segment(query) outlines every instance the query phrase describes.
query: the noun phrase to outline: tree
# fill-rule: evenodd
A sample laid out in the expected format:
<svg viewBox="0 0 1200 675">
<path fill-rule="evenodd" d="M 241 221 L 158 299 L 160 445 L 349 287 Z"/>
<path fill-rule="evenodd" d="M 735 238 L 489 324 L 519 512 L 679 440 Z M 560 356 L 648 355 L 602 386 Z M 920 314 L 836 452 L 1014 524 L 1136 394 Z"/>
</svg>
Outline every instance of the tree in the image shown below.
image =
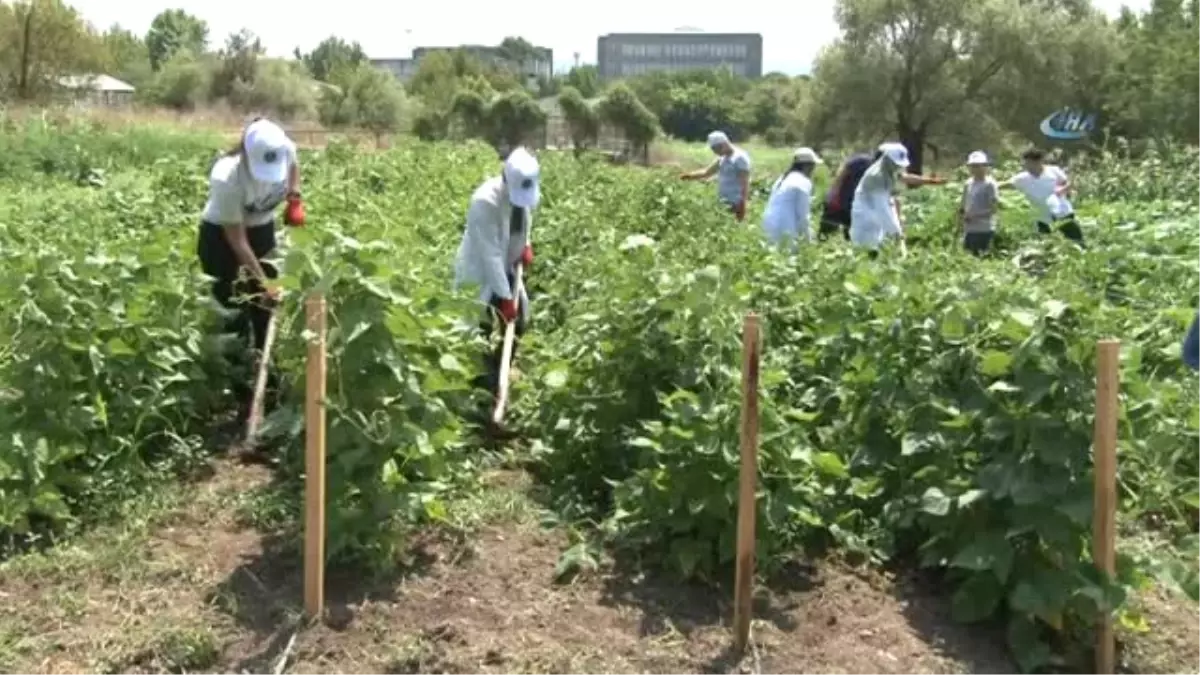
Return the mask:
<svg viewBox="0 0 1200 675">
<path fill-rule="evenodd" d="M 597 112 L 602 121 L 621 131 L 625 139 L 644 157 L 648 154 L 649 145 L 659 133 L 658 122 L 654 115 L 638 98 L 629 87 L 622 83 L 617 83 L 598 104 Z"/>
<path fill-rule="evenodd" d="M 237 84 L 243 87 L 253 84 L 257 71 L 257 61 L 265 52 L 260 40 L 246 28 L 228 36 L 224 47 L 217 55 L 217 68 L 213 75 L 211 97 L 215 99 L 229 97 Z"/>
<path fill-rule="evenodd" d="M 320 118 L 323 124 L 331 126 L 358 126 L 380 133 L 395 131 L 403 127 L 411 110 L 403 89 L 390 74 L 364 63 L 355 64 L 341 63 L 330 72 L 330 84 L 322 89 L 320 104 Z"/>
<path fill-rule="evenodd" d="M 1070 25 L 1079 19 L 1080 4 L 1042 0 L 983 0 L 967 3 L 951 0 L 838 0 L 836 14 L 845 36 L 822 54 L 816 68 L 817 89 L 823 96 L 819 106 L 842 117 L 839 122 L 881 133 L 889 132 L 908 147 L 914 171 L 921 171 L 927 144 L 946 122 L 961 123 L 964 115 L 988 115 L 981 103 L 992 98 L 1003 75 L 1039 65 L 1048 55 L 1061 53 L 1060 35 L 1069 33 Z M 1054 85 L 1042 82 L 1038 89 L 1044 92 Z"/>
<path fill-rule="evenodd" d="M 579 90 L 569 86 L 564 88 L 558 97 L 558 103 L 570 132 L 573 147 L 576 155 L 580 155 L 589 147 L 597 143 L 600 130 L 600 120 L 598 114 L 583 96 Z"/>
<path fill-rule="evenodd" d="M 113 25 L 103 34 L 102 38 L 107 64 L 105 70 L 110 74 L 139 88 L 149 83 L 152 76 L 148 49 L 143 39 L 136 34 L 117 25 Z"/>
<path fill-rule="evenodd" d="M 0 3 L 0 93 L 7 92 L 20 100 L 29 100 L 48 95 L 59 87 L 59 79 L 64 76 L 97 74 L 104 64 L 106 56 L 98 35 L 85 23 L 77 12 L 59 0 L 30 0 L 11 4 Z"/>
<path fill-rule="evenodd" d="M 531 96 L 528 92 L 522 89 L 514 89 L 501 94 L 488 105 L 487 126 L 491 141 L 504 155 L 506 150 L 529 142 L 533 134 L 545 126 L 547 116 L 545 112 Z"/>
<path fill-rule="evenodd" d="M 187 49 L 197 56 L 203 54 L 207 47 L 209 30 L 206 22 L 180 9 L 168 9 L 158 14 L 152 21 L 145 40 L 148 48 L 151 67 L 156 71 L 176 52 L 182 49 Z"/>
<path fill-rule="evenodd" d="M 208 64 L 188 49 L 176 51 L 156 72 L 149 88 L 149 98 L 158 104 L 178 110 L 192 110 L 205 101 L 211 87 L 212 70 Z"/>
<path fill-rule="evenodd" d="M 335 36 L 331 36 L 320 42 L 314 50 L 306 54 L 301 54 L 300 49 L 295 49 L 295 57 L 304 63 L 311 75 L 316 79 L 320 81 L 328 82 L 332 71 L 340 65 L 356 66 L 367 61 L 366 55 L 358 42 L 349 43 Z"/>
<path fill-rule="evenodd" d="M 600 95 L 601 85 L 597 67 L 593 65 L 574 66 L 566 75 L 564 84 L 577 90 L 584 99 L 590 99 Z"/>
<path fill-rule="evenodd" d="M 229 94 L 229 102 L 238 109 L 255 111 L 285 120 L 312 118 L 316 111 L 315 83 L 309 76 L 303 64 L 293 61 L 260 58 L 255 61 L 255 72 L 251 80 L 235 79 Z"/>
<path fill-rule="evenodd" d="M 501 42 L 496 51 L 500 57 L 519 77 L 522 82 L 528 77 L 536 74 L 533 70 L 533 65 L 541 55 L 538 48 L 523 38 L 519 37 L 506 37 Z"/>
</svg>

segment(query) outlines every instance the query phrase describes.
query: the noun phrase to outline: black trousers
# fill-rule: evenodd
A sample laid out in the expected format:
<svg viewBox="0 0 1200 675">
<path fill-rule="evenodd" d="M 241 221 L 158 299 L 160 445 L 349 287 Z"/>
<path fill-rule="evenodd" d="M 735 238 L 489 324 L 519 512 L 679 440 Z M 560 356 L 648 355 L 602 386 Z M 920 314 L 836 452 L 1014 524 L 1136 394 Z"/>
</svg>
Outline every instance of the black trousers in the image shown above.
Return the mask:
<svg viewBox="0 0 1200 675">
<path fill-rule="evenodd" d="M 1058 226 L 1059 231 L 1067 238 L 1082 245 L 1084 244 L 1084 239 L 1083 234 L 1074 214 L 1059 218 L 1054 221 Z M 1049 234 L 1052 230 L 1050 224 L 1043 221 L 1037 221 L 1036 226 L 1040 234 Z"/>
<path fill-rule="evenodd" d="M 964 233 L 963 243 L 966 250 L 971 253 L 977 256 L 981 256 L 988 251 L 994 238 L 994 231 L 987 231 L 985 232 L 970 232 Z"/>
<path fill-rule="evenodd" d="M 846 241 L 850 241 L 850 215 L 846 213 L 826 209 L 821 215 L 818 236 L 819 240 L 825 240 L 831 235 L 836 234 L 840 228 Z"/>
<path fill-rule="evenodd" d="M 226 320 L 223 332 L 238 335 L 240 346 L 247 348 L 251 346 L 261 352 L 265 345 L 267 327 L 271 316 L 271 309 L 261 301 L 261 295 L 265 290 L 257 279 L 241 274 L 241 267 L 232 248 L 226 240 L 221 226 L 206 222 L 200 225 L 197 252 L 203 271 L 214 279 L 211 292 L 221 306 L 233 313 Z M 262 260 L 276 248 L 276 228 L 274 222 L 265 225 L 246 228 L 247 239 L 267 278 L 276 279 L 279 271 L 271 264 Z M 244 348 L 226 355 L 232 368 L 231 387 L 239 403 L 248 406 L 253 395 L 251 365 Z M 268 385 L 274 390 L 278 381 L 272 372 Z"/>
</svg>

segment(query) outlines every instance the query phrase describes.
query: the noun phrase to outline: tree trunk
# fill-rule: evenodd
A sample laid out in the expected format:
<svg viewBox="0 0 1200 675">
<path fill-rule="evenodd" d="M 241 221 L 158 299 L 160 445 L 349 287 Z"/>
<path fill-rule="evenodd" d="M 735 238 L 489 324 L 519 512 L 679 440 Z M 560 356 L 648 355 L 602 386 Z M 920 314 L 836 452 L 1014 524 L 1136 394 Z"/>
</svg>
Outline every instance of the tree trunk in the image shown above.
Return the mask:
<svg viewBox="0 0 1200 675">
<path fill-rule="evenodd" d="M 27 8 L 23 28 L 23 40 L 17 88 L 17 98 L 26 101 L 29 97 L 31 63 L 30 65 L 31 49 L 32 27 L 34 12 L 34 3 L 30 2 Z"/>
<path fill-rule="evenodd" d="M 909 154 L 910 164 L 907 171 L 914 174 L 921 174 L 923 169 L 925 142 L 926 133 L 922 130 L 902 123 L 897 130 L 900 141 L 908 150 Z"/>
</svg>

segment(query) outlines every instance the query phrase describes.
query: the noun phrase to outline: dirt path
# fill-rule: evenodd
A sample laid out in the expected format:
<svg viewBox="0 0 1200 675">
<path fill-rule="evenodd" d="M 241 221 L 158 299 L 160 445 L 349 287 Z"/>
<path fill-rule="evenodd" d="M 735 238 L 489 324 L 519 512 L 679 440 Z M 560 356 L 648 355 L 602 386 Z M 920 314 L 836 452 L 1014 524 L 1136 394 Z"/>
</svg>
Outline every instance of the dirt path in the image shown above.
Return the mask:
<svg viewBox="0 0 1200 675">
<path fill-rule="evenodd" d="M 493 487 L 460 508 L 471 535 L 428 534 L 414 542 L 412 561 L 393 577 L 366 585 L 360 575 L 329 572 L 329 621 L 298 631 L 301 573 L 298 552 L 246 525 L 256 490 L 270 479 L 265 469 L 222 461 L 211 479 L 163 498 L 117 527 L 96 532 L 46 555 L 26 555 L 0 565 L 0 672 L 270 672 L 294 633 L 287 672 L 865 672 L 892 673 L 1013 672 L 998 635 L 952 624 L 944 602 L 908 584 L 875 576 L 864 578 L 837 566 L 795 572 L 790 589 L 758 593 L 753 654 L 737 663 L 726 654 L 730 609 L 724 593 L 623 573 L 609 565 L 566 586 L 551 582 L 565 539 L 561 532 L 540 527 L 538 509 L 528 498 L 523 474 L 496 473 Z"/>
</svg>

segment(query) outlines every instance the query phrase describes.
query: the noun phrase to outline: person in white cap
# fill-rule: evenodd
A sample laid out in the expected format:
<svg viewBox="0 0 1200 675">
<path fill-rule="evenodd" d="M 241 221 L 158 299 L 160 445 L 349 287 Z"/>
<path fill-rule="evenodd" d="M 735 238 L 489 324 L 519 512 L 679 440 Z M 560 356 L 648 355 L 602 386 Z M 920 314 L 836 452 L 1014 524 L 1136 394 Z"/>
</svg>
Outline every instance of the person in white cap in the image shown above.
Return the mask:
<svg viewBox="0 0 1200 675">
<path fill-rule="evenodd" d="M 895 195 L 902 184 L 913 187 L 944 184 L 944 179 L 910 174 L 906 170 L 910 163 L 907 149 L 901 143 L 887 142 L 879 146 L 880 157 L 865 172 L 855 191 L 855 197 L 851 212 L 850 238 L 853 245 L 868 249 L 871 257 L 876 257 L 879 249 L 886 237 L 891 235 L 898 236 L 903 242 L 904 232 L 899 213 L 900 204 Z"/>
<path fill-rule="evenodd" d="M 501 175 L 486 180 L 473 192 L 467 214 L 465 229 L 455 263 L 455 288 L 468 284 L 479 285 L 479 302 L 488 305 L 480 326 L 486 338 L 494 329 L 494 312 L 506 323 L 516 321 L 516 336 L 524 335 L 530 314 L 529 300 L 524 288 L 514 289 L 516 266 L 519 262 L 526 271 L 533 263 L 533 251 L 530 238 L 533 211 L 540 199 L 540 168 L 537 159 L 523 147 L 517 147 L 506 157 Z M 501 350 L 496 349 L 491 367 L 498 371 Z"/>
<path fill-rule="evenodd" d="M 998 184 L 1001 189 L 1015 188 L 1024 194 L 1039 215 L 1035 226 L 1040 234 L 1051 233 L 1051 224 L 1056 223 L 1064 236 L 1082 246 L 1084 242 L 1083 233 L 1076 219 L 1073 207 L 1067 197 L 1072 185 L 1062 167 L 1045 163 L 1045 153 L 1039 149 L 1030 149 L 1021 154 L 1025 170 Z"/>
<path fill-rule="evenodd" d="M 810 227 L 812 194 L 812 175 L 815 167 L 823 161 L 811 147 L 801 147 L 794 152 L 791 167 L 776 180 L 771 189 L 764 215 L 763 227 L 769 242 L 777 245 L 786 241 L 794 246 L 798 240 L 810 241 L 813 235 Z"/>
<path fill-rule="evenodd" d="M 998 184 L 990 174 L 990 160 L 983 151 L 974 151 L 967 157 L 967 165 L 972 176 L 965 184 L 958 213 L 963 229 L 963 245 L 967 251 L 977 256 L 982 256 L 989 249 L 995 234 L 997 212 L 999 204 Z"/>
<path fill-rule="evenodd" d="M 278 276 L 276 268 L 264 259 L 276 248 L 276 209 L 285 202 L 284 219 L 289 226 L 303 226 L 305 215 L 300 193 L 300 171 L 296 147 L 279 126 L 264 118 L 256 118 L 245 128 L 238 144 L 219 158 L 210 170 L 208 199 L 203 211 L 198 237 L 197 252 L 204 273 L 213 278 L 212 292 L 217 302 L 230 311 L 225 328 L 261 351 L 265 343 L 267 328 L 279 291 L 267 283 Z M 252 394 L 248 372 L 240 373 L 244 354 L 229 357 L 235 366 L 232 388 L 241 405 L 240 415 L 247 415 Z"/>
<path fill-rule="evenodd" d="M 717 159 L 704 169 L 685 173 L 680 176 L 683 180 L 705 180 L 717 174 L 718 198 L 724 206 L 733 212 L 739 221 L 744 220 L 749 192 L 749 183 L 751 167 L 751 161 L 748 153 L 733 144 L 724 132 L 715 131 L 710 133 L 707 139 L 708 147 L 717 155 Z"/>
</svg>

